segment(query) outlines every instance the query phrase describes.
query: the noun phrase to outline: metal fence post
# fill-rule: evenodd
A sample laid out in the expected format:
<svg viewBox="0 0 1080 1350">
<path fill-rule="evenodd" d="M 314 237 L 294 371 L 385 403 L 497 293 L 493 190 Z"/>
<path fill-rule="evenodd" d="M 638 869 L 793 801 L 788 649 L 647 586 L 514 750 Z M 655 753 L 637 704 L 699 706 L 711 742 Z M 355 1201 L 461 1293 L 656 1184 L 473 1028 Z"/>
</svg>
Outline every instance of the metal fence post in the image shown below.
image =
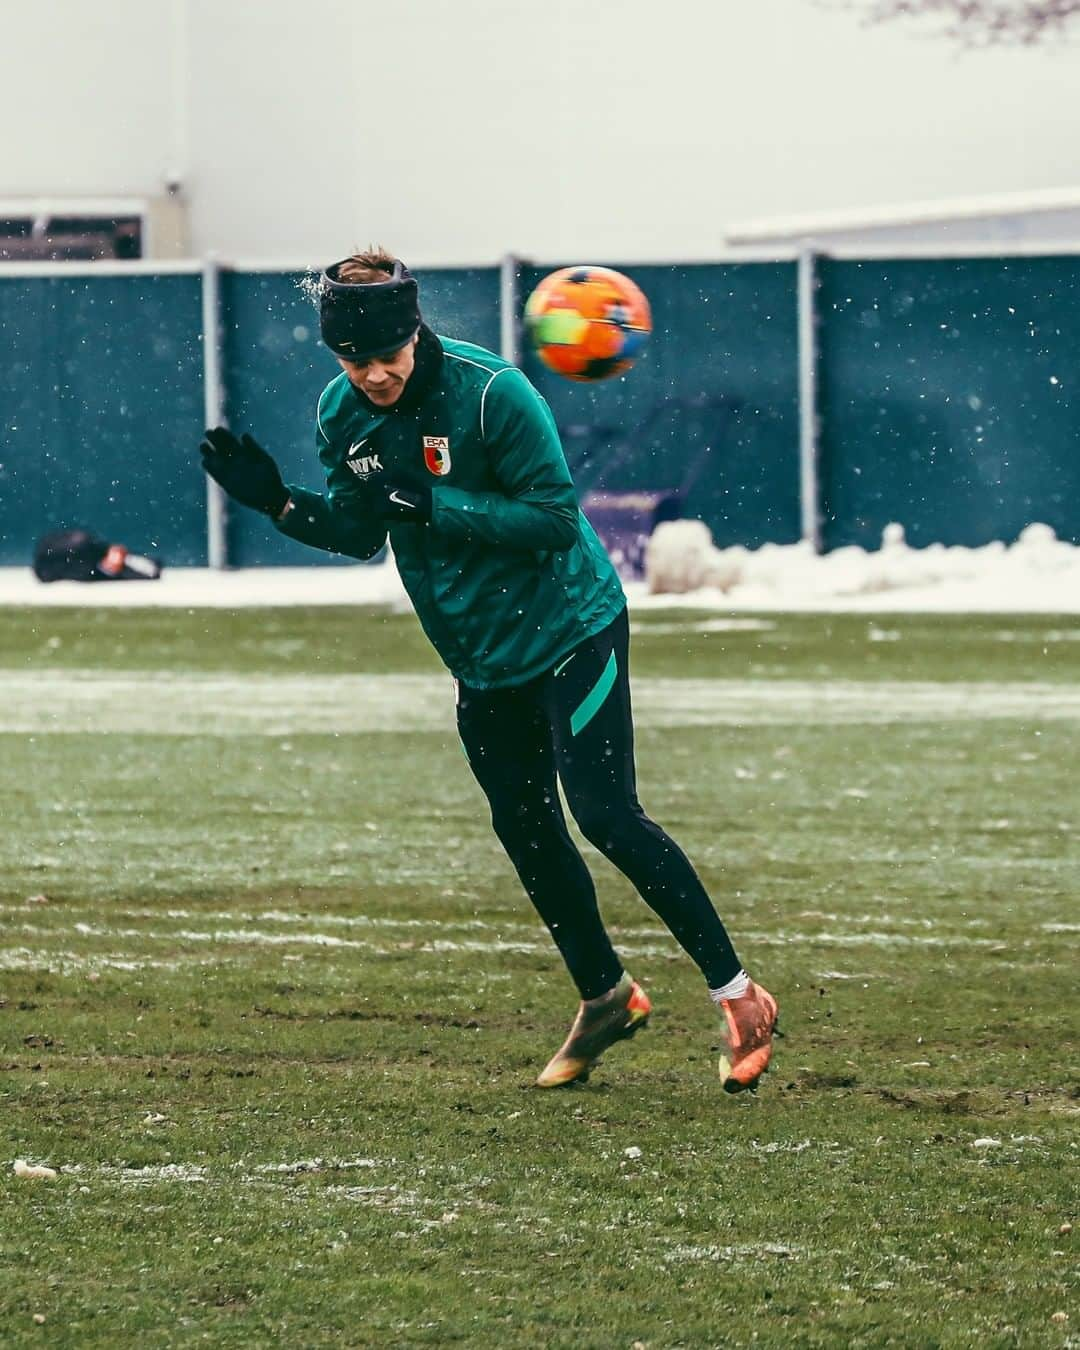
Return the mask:
<svg viewBox="0 0 1080 1350">
<path fill-rule="evenodd" d="M 204 406 L 204 424 L 208 427 L 224 425 L 225 420 L 225 391 L 223 377 L 221 301 L 220 294 L 220 265 L 212 258 L 206 258 L 202 270 L 202 327 Z M 228 567 L 227 526 L 228 522 L 227 496 L 219 485 L 207 475 L 207 548 L 208 564 L 211 569 L 223 570 Z"/>
<path fill-rule="evenodd" d="M 500 330 L 500 352 L 504 359 L 515 365 L 519 365 L 521 356 L 520 329 L 518 318 L 520 258 L 510 253 L 503 256 L 500 265 L 499 304 Z"/>
<path fill-rule="evenodd" d="M 799 252 L 797 270 L 798 358 L 798 384 L 800 443 L 800 492 L 802 539 L 810 543 L 815 553 L 822 553 L 822 521 L 819 468 L 820 452 L 820 422 L 818 412 L 818 367 L 819 357 L 817 295 L 817 266 L 818 256 L 812 248 L 806 247 Z"/>
</svg>

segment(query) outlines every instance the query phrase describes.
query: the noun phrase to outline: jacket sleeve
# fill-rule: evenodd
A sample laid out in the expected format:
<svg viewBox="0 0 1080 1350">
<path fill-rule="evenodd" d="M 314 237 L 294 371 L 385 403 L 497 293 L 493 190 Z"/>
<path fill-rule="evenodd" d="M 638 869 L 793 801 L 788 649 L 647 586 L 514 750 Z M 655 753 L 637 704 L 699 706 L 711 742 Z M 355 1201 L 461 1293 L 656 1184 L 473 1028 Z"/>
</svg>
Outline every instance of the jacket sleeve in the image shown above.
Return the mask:
<svg viewBox="0 0 1080 1350">
<path fill-rule="evenodd" d="M 341 376 L 325 389 L 320 397 L 315 420 L 315 448 L 327 482 L 327 494 L 321 494 L 299 486 L 286 484 L 293 505 L 283 519 L 274 522 L 280 533 L 299 542 L 334 553 L 365 560 L 372 558 L 385 544 L 387 535 L 384 523 L 364 509 L 356 483 L 342 466 L 342 455 L 336 451 L 323 423 L 323 410 L 327 395 L 339 384 Z"/>
<path fill-rule="evenodd" d="M 521 372 L 508 366 L 496 372 L 489 381 L 481 400 L 481 433 L 500 491 L 471 492 L 449 486 L 433 487 L 432 528 L 460 539 L 476 538 L 515 549 L 559 552 L 570 549 L 579 538 L 579 513 L 576 495 L 550 408 Z"/>
<path fill-rule="evenodd" d="M 385 525 L 336 493 L 332 487 L 326 496 L 301 487 L 286 484 L 294 505 L 283 519 L 274 523 L 279 532 L 302 543 L 331 552 L 364 560 L 370 559 L 384 546 L 387 536 Z"/>
</svg>

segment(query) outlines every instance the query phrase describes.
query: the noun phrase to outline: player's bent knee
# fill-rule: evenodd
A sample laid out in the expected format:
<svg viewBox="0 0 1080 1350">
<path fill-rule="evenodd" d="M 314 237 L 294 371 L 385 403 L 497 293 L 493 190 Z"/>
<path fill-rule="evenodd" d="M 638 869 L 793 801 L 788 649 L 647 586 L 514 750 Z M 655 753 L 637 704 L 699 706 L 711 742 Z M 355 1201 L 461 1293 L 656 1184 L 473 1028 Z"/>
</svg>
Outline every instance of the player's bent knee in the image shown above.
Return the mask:
<svg viewBox="0 0 1080 1350">
<path fill-rule="evenodd" d="M 492 810 L 492 825 L 495 833 L 506 850 L 512 855 L 523 850 L 545 846 L 557 842 L 558 832 L 552 821 L 541 814 L 518 807 L 496 806 Z"/>
<path fill-rule="evenodd" d="M 591 803 L 583 807 L 572 809 L 575 821 L 588 841 L 607 856 L 632 849 L 641 826 L 640 816 L 628 808 L 617 808 L 608 803 Z"/>
</svg>

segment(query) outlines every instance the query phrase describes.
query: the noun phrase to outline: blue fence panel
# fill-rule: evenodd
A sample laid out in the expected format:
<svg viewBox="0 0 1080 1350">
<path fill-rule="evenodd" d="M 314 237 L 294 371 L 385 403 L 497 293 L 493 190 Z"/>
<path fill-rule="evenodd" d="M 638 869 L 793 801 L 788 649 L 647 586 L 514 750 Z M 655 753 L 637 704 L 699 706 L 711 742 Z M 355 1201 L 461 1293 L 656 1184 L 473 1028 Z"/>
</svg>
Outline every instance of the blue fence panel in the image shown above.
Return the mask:
<svg viewBox="0 0 1080 1350">
<path fill-rule="evenodd" d="M 826 548 L 853 543 L 876 547 L 885 523 L 899 519 L 913 544 L 1011 539 L 1031 520 L 1045 520 L 1064 538 L 1080 541 L 1080 401 L 1074 396 L 1072 372 L 1080 345 L 1080 257 L 821 262 L 820 311 L 821 476 Z M 0 274 L 0 564 L 25 565 L 41 532 L 81 525 L 182 566 L 206 563 L 205 488 L 195 455 L 203 423 L 200 278 L 198 273 L 25 276 Z M 639 363 L 625 376 L 592 385 L 570 383 L 549 372 L 526 350 L 523 363 L 553 407 L 581 490 L 681 490 L 688 514 L 704 518 L 720 544 L 794 540 L 799 536 L 796 281 L 793 263 L 625 267 L 651 298 L 656 330 Z M 289 480 L 321 487 L 313 430 L 316 399 L 338 367 L 319 344 L 316 311 L 297 287 L 298 273 L 223 273 L 227 409 L 233 427 L 251 432 L 278 457 Z M 479 269 L 436 269 L 420 274 L 424 313 L 436 330 L 498 349 L 499 271 Z M 254 512 L 231 508 L 230 559 L 236 565 L 331 562 L 331 557 L 285 540 Z M 522 300 L 548 268 L 526 267 L 522 276 Z"/>
<path fill-rule="evenodd" d="M 822 487 L 827 549 L 849 544 L 878 547 L 884 525 L 896 520 L 905 526 L 909 542 L 980 545 L 996 539 L 1011 540 L 1031 521 L 1047 522 L 1065 539 L 1080 540 L 1080 401 L 1075 392 L 1075 371 L 1080 350 L 1080 257 L 822 262 L 819 304 L 821 343 Z"/>
<path fill-rule="evenodd" d="M 341 369 L 319 340 L 318 312 L 297 284 L 304 274 L 234 272 L 222 274 L 224 325 L 224 379 L 228 395 L 228 418 L 234 430 L 249 432 L 277 458 L 286 481 L 322 491 L 324 481 L 315 446 L 315 415 L 319 394 Z M 497 349 L 499 338 L 499 270 L 477 269 L 433 269 L 417 273 L 424 318 L 434 330 Z M 228 552 L 233 566 L 300 565 L 343 561 L 281 536 L 263 517 L 233 504 L 229 511 Z"/>
<path fill-rule="evenodd" d="M 650 301 L 655 329 L 638 363 L 626 374 L 592 384 L 570 382 L 546 370 L 533 351 L 524 353 L 524 367 L 552 406 L 580 491 L 681 490 L 685 515 L 704 518 L 719 545 L 794 541 L 800 537 L 797 361 L 797 289 L 794 263 L 743 263 L 718 265 L 616 266 L 640 284 Z M 551 268 L 529 267 L 522 274 L 522 299 Z"/>
<path fill-rule="evenodd" d="M 9 276 L 0 275 L 0 368 L 5 372 L 0 390 L 0 565 L 28 565 L 36 538 L 47 530 L 84 527 L 175 565 L 206 565 L 205 491 L 202 476 L 192 470 L 203 417 L 199 275 Z"/>
</svg>

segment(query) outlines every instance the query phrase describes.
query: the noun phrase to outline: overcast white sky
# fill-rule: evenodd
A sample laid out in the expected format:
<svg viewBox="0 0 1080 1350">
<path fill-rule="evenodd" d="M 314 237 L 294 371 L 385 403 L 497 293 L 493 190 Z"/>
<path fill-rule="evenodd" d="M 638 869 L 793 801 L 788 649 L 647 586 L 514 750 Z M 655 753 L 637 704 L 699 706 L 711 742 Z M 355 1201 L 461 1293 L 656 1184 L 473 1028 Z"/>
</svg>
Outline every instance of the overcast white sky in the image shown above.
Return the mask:
<svg viewBox="0 0 1080 1350">
<path fill-rule="evenodd" d="M 0 195 L 157 194 L 173 172 L 182 175 L 190 204 L 194 248 L 247 258 L 314 260 L 359 240 L 382 238 L 416 261 L 491 261 L 510 248 L 537 257 L 705 258 L 718 252 L 727 224 L 757 217 L 1080 184 L 1080 45 L 967 53 L 915 26 L 862 27 L 856 15 L 796 0 L 556 0 L 526 6 L 501 0 L 259 0 L 95 0 L 0 0 Z"/>
</svg>

